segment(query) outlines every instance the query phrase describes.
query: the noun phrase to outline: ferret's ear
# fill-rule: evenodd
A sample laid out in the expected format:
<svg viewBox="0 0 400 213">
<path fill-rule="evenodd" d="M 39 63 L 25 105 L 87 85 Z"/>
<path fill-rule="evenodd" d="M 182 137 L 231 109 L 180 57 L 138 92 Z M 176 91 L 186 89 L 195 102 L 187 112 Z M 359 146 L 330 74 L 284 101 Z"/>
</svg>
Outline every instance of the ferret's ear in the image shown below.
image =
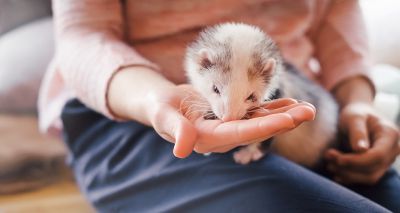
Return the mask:
<svg viewBox="0 0 400 213">
<path fill-rule="evenodd" d="M 269 58 L 265 64 L 263 69 L 263 73 L 266 74 L 272 74 L 274 72 L 276 65 L 276 60 L 272 58 Z"/>
<path fill-rule="evenodd" d="M 204 48 L 202 49 L 200 49 L 198 53 L 198 62 L 201 66 L 203 68 L 207 69 L 213 66 L 214 65 L 213 54 L 211 51 Z"/>
</svg>

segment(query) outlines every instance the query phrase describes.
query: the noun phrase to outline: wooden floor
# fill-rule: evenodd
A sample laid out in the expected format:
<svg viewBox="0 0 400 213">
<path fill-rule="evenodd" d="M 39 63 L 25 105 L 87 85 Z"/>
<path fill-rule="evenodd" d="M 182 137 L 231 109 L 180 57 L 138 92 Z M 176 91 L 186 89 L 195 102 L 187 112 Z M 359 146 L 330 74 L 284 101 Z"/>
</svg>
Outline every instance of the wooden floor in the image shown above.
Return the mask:
<svg viewBox="0 0 400 213">
<path fill-rule="evenodd" d="M 26 192 L 7 195 L 2 194 L 9 184 L 0 183 L 0 213 L 16 212 L 19 213 L 38 213 L 45 212 L 67 213 L 71 212 L 85 213 L 94 211 L 86 201 L 79 191 L 72 177 L 70 170 L 64 163 L 56 167 L 58 170 L 53 172 L 49 178 L 52 183 L 39 189 Z M 36 116 L 12 115 L 0 114 L 0 168 L 7 168 L 11 165 L 21 166 L 18 159 L 50 159 L 65 155 L 66 149 L 59 140 L 41 135 L 38 131 L 37 120 Z M 24 158 L 17 158 L 14 156 L 24 156 Z"/>
<path fill-rule="evenodd" d="M 0 195 L 0 212 L 3 213 L 37 213 L 35 212 L 42 213 L 53 212 L 62 213 L 77 212 L 79 213 L 94 212 L 91 206 L 87 203 L 85 199 L 79 191 L 75 183 L 70 179 L 64 179 L 38 190 L 10 195 Z"/>
<path fill-rule="evenodd" d="M 0 195 L 0 213 L 45 213 L 49 212 L 64 213 L 89 213 L 94 212 L 93 208 L 89 205 L 78 189 L 72 178 L 72 176 L 68 168 L 61 169 L 60 177 L 52 184 L 37 190 L 9 195 Z M 30 117 L 15 117 L 5 116 L 0 114 L 0 167 L 9 166 L 13 156 L 23 155 L 28 156 L 42 156 L 42 158 L 49 158 L 53 156 L 57 156 L 65 152 L 65 148 L 59 143 L 53 139 L 42 136 L 37 131 L 37 122 L 36 118 Z M 400 172 L 400 157 L 397 162 L 397 168 Z M 22 126 L 25 131 L 20 131 Z M 57 176 L 53 172 L 52 177 Z M 4 184 L 0 191 L 4 189 Z"/>
<path fill-rule="evenodd" d="M 55 212 L 59 213 L 78 212 L 82 213 L 89 212 L 94 212 L 93 210 L 79 191 L 74 182 L 68 180 L 64 180 L 59 182 L 38 190 L 30 192 L 20 193 L 12 195 L 6 195 L 0 196 L 0 212 L 4 213 L 13 212 L 29 213 L 34 212 Z"/>
</svg>

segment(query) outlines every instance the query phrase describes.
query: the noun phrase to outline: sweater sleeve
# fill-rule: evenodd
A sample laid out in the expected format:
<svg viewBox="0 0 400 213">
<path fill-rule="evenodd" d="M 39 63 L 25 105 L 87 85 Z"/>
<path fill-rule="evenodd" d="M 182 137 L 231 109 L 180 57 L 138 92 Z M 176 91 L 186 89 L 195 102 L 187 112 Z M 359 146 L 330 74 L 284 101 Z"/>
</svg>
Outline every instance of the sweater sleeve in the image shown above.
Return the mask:
<svg viewBox="0 0 400 213">
<path fill-rule="evenodd" d="M 357 0 L 332 0 L 330 7 L 320 26 L 315 39 L 316 51 L 316 57 L 320 63 L 321 67 L 321 71 L 320 80 L 323 86 L 329 90 L 333 89 L 340 83 L 346 80 L 357 76 L 365 78 L 370 84 L 374 90 L 373 84 L 369 77 L 368 73 L 370 64 L 368 43 L 365 26 L 363 20 L 361 11 L 359 6 Z"/>
<path fill-rule="evenodd" d="M 55 24 L 56 42 L 56 54 L 55 59 L 57 68 L 69 90 L 79 99 L 89 107 L 111 118 L 114 118 L 108 106 L 107 99 L 107 92 L 110 80 L 112 77 L 120 68 L 128 66 L 146 66 L 154 69 L 158 69 L 158 67 L 141 56 L 130 46 L 124 42 L 123 37 L 124 33 L 121 6 L 120 0 L 81 0 L 77 1 L 63 0 L 53 0 L 53 7 Z"/>
</svg>

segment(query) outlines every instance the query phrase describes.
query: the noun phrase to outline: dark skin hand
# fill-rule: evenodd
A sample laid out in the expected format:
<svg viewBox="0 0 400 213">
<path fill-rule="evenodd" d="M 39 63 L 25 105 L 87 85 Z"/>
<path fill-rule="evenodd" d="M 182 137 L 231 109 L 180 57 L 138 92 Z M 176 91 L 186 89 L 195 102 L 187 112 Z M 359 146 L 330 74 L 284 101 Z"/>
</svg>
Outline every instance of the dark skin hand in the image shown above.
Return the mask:
<svg viewBox="0 0 400 213">
<path fill-rule="evenodd" d="M 344 153 L 335 149 L 328 150 L 325 154 L 325 158 L 327 161 L 327 169 L 333 173 L 335 181 L 344 184 L 363 184 L 372 185 L 377 183 L 382 177 L 400 153 L 399 137 L 400 135 L 399 130 L 393 123 L 378 115 L 372 106 L 373 96 L 373 91 L 372 87 L 367 80 L 361 77 L 355 77 L 341 84 L 334 90 L 334 94 L 341 108 L 339 120 L 339 127 L 342 132 L 348 135 L 352 152 L 348 153 Z"/>
</svg>

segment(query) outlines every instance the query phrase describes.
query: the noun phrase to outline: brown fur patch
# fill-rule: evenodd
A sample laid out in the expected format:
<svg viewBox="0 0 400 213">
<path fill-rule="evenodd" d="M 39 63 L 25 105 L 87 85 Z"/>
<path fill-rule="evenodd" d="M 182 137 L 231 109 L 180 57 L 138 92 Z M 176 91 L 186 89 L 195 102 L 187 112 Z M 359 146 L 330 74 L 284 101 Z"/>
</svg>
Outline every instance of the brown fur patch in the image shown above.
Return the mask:
<svg viewBox="0 0 400 213">
<path fill-rule="evenodd" d="M 256 52 L 252 55 L 252 60 L 253 62 L 248 69 L 247 75 L 248 73 L 248 79 L 251 81 L 255 79 L 260 79 L 258 78 L 263 77 L 264 73 L 263 72 L 264 64 L 260 54 Z"/>
</svg>

